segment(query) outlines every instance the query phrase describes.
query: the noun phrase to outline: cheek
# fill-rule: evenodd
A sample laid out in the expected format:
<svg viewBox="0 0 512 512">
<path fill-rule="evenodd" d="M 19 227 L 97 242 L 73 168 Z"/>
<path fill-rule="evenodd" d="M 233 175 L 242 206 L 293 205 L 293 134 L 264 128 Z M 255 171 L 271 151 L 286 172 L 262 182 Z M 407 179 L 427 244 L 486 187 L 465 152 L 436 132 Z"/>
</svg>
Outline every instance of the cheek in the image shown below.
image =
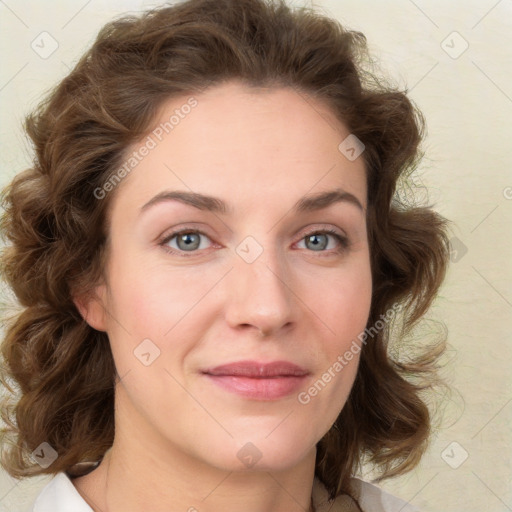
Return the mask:
<svg viewBox="0 0 512 512">
<path fill-rule="evenodd" d="M 322 360 L 314 380 L 299 398 L 299 403 L 305 405 L 313 416 L 317 415 L 323 418 L 322 427 L 333 423 L 346 403 L 357 373 L 362 348 L 360 338 L 366 327 L 370 310 L 372 291 L 371 273 L 368 267 L 363 266 L 346 274 L 340 273 L 337 279 L 333 279 L 323 293 L 316 294 L 315 310 L 319 312 L 322 321 L 318 328 L 323 329 L 321 323 L 329 327 L 325 330 L 326 336 L 320 337 L 321 341 Z"/>
<path fill-rule="evenodd" d="M 315 308 L 333 336 L 334 342 L 328 344 L 331 352 L 342 350 L 347 345 L 365 329 L 370 311 L 372 295 L 372 280 L 369 265 L 359 264 L 345 270 L 332 278 L 329 283 L 318 291 L 314 300 Z"/>
<path fill-rule="evenodd" d="M 145 262 L 128 261 L 119 260 L 116 268 L 112 275 L 113 302 L 112 310 L 119 322 L 126 326 L 126 330 L 140 337 L 153 337 L 163 340 L 170 331 L 189 314 L 200 301 L 206 289 L 210 287 L 209 279 L 205 280 L 201 273 L 169 268 L 162 265 L 152 266 Z"/>
</svg>

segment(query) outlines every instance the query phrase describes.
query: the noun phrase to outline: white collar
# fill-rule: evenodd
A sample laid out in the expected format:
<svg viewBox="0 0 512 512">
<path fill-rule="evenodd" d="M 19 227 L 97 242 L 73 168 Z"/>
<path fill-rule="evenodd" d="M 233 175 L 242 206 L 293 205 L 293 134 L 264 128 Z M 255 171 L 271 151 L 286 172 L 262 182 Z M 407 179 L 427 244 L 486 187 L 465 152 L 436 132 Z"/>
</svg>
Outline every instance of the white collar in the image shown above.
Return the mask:
<svg viewBox="0 0 512 512">
<path fill-rule="evenodd" d="M 70 479 L 64 471 L 56 474 L 54 478 L 42 489 L 35 502 L 32 512 L 93 512 L 93 510 L 81 496 Z"/>
</svg>

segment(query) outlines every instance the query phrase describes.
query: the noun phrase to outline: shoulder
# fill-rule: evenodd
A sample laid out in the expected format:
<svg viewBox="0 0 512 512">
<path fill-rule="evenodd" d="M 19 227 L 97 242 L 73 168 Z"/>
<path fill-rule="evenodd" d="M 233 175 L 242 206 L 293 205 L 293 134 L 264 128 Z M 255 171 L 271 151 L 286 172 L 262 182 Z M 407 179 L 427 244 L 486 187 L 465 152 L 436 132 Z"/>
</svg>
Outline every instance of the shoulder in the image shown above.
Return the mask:
<svg viewBox="0 0 512 512">
<path fill-rule="evenodd" d="M 356 498 L 363 512 L 419 512 L 419 510 L 404 500 L 392 495 L 375 485 L 358 478 L 351 478 L 351 484 L 354 498 Z M 338 495 L 333 502 L 328 502 L 328 494 L 323 484 L 315 477 L 313 488 L 313 498 L 317 512 L 359 512 L 359 509 L 354 501 L 347 495 Z"/>
<path fill-rule="evenodd" d="M 52 480 L 41 490 L 34 503 L 32 512 L 93 512 L 92 510 L 76 489 L 68 476 L 63 472 L 56 474 Z"/>
</svg>

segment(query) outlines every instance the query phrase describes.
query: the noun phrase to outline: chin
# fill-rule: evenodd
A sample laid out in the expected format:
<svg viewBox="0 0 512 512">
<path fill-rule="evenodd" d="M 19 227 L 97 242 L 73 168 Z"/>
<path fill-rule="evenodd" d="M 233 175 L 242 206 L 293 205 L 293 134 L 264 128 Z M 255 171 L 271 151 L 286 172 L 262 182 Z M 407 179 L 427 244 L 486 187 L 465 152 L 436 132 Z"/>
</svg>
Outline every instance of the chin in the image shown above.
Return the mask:
<svg viewBox="0 0 512 512">
<path fill-rule="evenodd" d="M 285 471 L 297 465 L 305 458 L 309 456 L 316 457 L 316 439 L 308 442 L 304 435 L 293 436 L 284 431 L 282 435 L 272 434 L 268 436 L 260 434 L 252 436 L 239 436 L 228 441 L 212 441 L 217 449 L 211 447 L 207 452 L 209 455 L 207 463 L 226 471 L 240 472 L 253 471 Z"/>
</svg>

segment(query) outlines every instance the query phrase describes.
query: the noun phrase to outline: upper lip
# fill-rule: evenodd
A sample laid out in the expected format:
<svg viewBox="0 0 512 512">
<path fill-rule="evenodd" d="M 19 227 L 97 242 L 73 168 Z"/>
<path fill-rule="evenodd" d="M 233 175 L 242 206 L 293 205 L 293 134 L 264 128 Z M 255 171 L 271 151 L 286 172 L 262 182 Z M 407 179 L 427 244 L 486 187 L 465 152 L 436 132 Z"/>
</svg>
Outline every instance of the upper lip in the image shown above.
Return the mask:
<svg viewBox="0 0 512 512">
<path fill-rule="evenodd" d="M 282 376 L 306 376 L 309 372 L 303 368 L 297 365 L 287 361 L 275 361 L 266 363 L 254 361 L 240 361 L 218 366 L 201 371 L 203 373 L 215 376 L 239 376 L 257 378 L 268 378 Z"/>
</svg>

